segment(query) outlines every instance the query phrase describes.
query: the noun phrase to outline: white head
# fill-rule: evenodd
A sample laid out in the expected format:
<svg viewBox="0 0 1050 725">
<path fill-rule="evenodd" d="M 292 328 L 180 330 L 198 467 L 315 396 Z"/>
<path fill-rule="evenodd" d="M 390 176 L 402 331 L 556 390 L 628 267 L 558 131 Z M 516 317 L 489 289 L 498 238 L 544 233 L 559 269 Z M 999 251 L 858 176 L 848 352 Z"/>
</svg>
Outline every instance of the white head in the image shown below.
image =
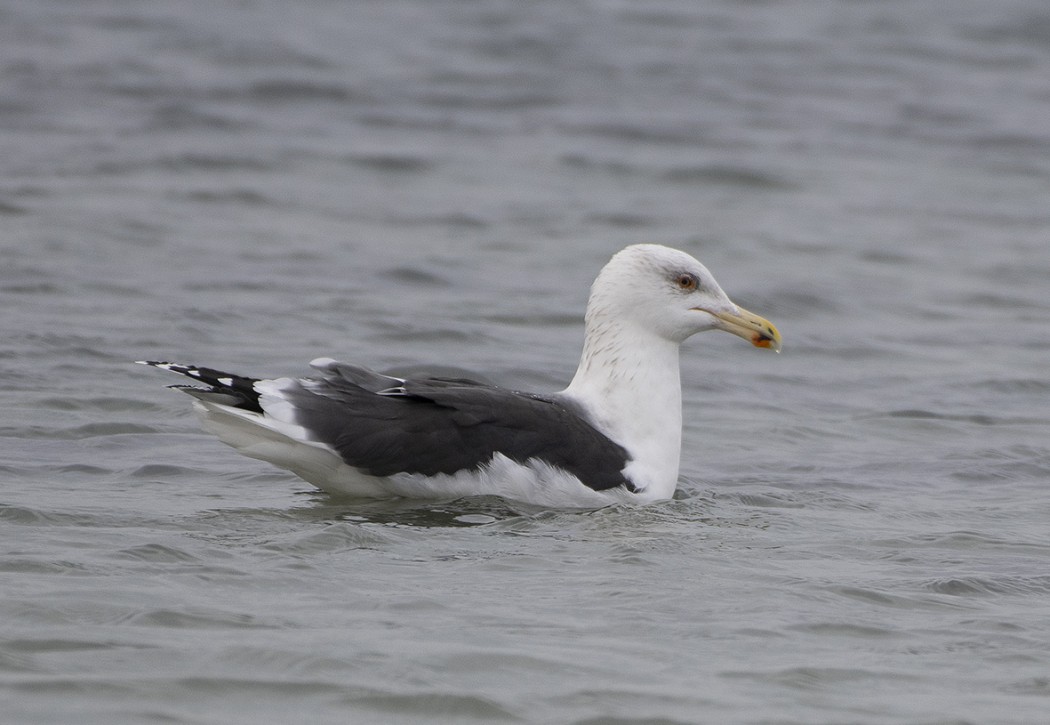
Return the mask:
<svg viewBox="0 0 1050 725">
<path fill-rule="evenodd" d="M 691 256 L 681 251 L 654 244 L 641 244 L 627 247 L 612 257 L 599 274 L 592 287 L 587 313 L 587 327 L 624 326 L 648 331 L 667 341 L 679 343 L 696 333 L 712 329 L 721 329 L 745 338 L 755 345 L 780 351 L 780 334 L 770 322 L 735 305 L 724 292 L 707 268 Z"/>
</svg>

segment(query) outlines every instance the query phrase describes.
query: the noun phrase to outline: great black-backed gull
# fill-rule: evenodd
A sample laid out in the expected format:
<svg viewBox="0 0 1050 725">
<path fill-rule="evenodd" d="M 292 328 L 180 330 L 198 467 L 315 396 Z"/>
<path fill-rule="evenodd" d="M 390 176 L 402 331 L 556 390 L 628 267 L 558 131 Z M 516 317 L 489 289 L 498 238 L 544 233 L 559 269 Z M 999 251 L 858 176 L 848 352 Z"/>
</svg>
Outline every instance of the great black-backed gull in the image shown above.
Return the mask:
<svg viewBox="0 0 1050 725">
<path fill-rule="evenodd" d="M 693 334 L 713 329 L 728 331 L 762 347 L 780 351 L 781 335 L 770 322 L 735 305 L 704 266 L 687 253 L 657 245 L 631 245 L 613 256 L 593 283 L 586 312 L 583 351 L 575 376 L 563 391 L 549 394 L 526 393 L 464 379 L 436 377 L 400 378 L 323 357 L 312 362 L 316 378 L 260 380 L 197 366 L 153 361 L 140 362 L 187 376 L 202 385 L 173 386 L 197 398 L 193 404 L 205 428 L 243 454 L 283 467 L 330 494 L 369 498 L 399 497 L 445 499 L 488 494 L 546 507 L 598 507 L 620 502 L 647 503 L 670 498 L 676 489 L 680 458 L 682 422 L 679 345 Z"/>
</svg>

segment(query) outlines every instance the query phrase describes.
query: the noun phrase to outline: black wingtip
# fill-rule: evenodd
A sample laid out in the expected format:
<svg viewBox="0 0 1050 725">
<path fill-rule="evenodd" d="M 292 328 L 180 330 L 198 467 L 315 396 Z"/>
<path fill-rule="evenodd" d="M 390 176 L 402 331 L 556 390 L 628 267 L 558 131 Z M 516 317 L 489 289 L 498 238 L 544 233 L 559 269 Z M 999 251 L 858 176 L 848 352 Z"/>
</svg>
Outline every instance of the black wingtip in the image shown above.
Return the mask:
<svg viewBox="0 0 1050 725">
<path fill-rule="evenodd" d="M 201 399 L 210 400 L 256 412 L 263 413 L 259 402 L 260 394 L 254 389 L 254 385 L 258 380 L 209 368 L 171 362 L 142 360 L 135 362 L 182 375 L 209 387 L 203 388 L 196 386 L 169 386 L 187 392 Z"/>
</svg>

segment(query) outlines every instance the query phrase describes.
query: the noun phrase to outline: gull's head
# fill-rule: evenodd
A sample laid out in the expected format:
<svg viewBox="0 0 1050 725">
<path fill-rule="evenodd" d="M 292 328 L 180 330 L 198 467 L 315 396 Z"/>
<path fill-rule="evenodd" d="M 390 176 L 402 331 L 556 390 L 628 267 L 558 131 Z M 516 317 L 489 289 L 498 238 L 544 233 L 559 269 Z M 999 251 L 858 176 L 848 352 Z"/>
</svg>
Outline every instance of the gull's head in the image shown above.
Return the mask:
<svg viewBox="0 0 1050 725">
<path fill-rule="evenodd" d="M 681 251 L 658 245 L 642 244 L 627 247 L 615 255 L 600 272 L 592 288 L 587 314 L 589 324 L 621 324 L 648 331 L 664 339 L 678 343 L 697 333 L 714 329 L 727 331 L 746 339 L 756 346 L 780 351 L 781 335 L 771 322 L 735 305 L 721 288 L 708 269 L 691 256 Z"/>
</svg>

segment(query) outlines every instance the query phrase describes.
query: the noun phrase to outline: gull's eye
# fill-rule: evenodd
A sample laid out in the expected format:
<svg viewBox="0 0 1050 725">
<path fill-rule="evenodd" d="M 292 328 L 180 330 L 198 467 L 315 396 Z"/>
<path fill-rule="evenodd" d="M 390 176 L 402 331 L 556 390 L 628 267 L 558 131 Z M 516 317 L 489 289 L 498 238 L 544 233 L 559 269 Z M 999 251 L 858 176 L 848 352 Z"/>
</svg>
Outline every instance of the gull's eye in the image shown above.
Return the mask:
<svg viewBox="0 0 1050 725">
<path fill-rule="evenodd" d="M 690 292 L 699 289 L 699 280 L 696 275 L 689 273 L 681 273 L 675 277 L 675 285 L 681 290 Z"/>
</svg>

